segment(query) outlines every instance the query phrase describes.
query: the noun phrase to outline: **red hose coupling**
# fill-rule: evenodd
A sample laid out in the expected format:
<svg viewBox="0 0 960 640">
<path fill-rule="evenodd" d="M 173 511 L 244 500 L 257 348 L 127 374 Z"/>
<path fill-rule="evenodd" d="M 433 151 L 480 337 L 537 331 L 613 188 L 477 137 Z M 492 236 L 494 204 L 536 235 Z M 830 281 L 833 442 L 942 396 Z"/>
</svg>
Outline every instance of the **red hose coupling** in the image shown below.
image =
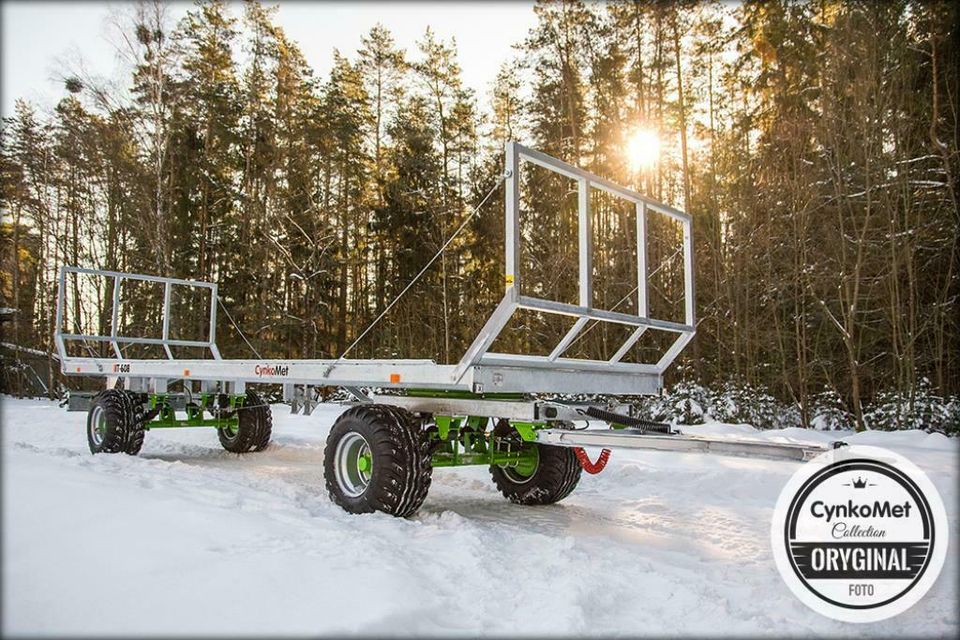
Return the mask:
<svg viewBox="0 0 960 640">
<path fill-rule="evenodd" d="M 584 448 L 574 448 L 575 454 L 584 470 L 590 474 L 598 474 L 605 468 L 612 450 L 603 448 L 596 462 L 592 462 Z"/>
</svg>

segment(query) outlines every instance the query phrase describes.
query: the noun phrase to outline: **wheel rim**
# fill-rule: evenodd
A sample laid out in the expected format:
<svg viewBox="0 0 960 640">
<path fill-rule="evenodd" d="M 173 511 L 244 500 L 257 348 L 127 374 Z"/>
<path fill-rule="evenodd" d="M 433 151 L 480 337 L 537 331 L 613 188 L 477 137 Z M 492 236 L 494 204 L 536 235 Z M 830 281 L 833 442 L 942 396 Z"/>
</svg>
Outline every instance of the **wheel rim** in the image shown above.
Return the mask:
<svg viewBox="0 0 960 640">
<path fill-rule="evenodd" d="M 357 497 L 363 494 L 368 487 L 372 473 L 372 455 L 368 443 L 359 433 L 351 432 L 342 437 L 336 447 L 334 468 L 337 482 L 344 494 L 350 497 Z"/>
<path fill-rule="evenodd" d="M 102 445 L 103 439 L 106 432 L 106 416 L 101 406 L 94 406 L 91 412 L 89 427 L 90 437 L 96 446 Z"/>
<path fill-rule="evenodd" d="M 239 432 L 239 424 L 228 424 L 221 428 L 224 432 L 228 439 L 235 439 Z"/>
<path fill-rule="evenodd" d="M 532 480 L 539 466 L 539 448 L 535 446 L 531 448 L 534 454 L 532 461 L 526 459 L 519 461 L 511 466 L 502 465 L 501 468 L 507 479 L 516 484 L 524 484 Z"/>
</svg>

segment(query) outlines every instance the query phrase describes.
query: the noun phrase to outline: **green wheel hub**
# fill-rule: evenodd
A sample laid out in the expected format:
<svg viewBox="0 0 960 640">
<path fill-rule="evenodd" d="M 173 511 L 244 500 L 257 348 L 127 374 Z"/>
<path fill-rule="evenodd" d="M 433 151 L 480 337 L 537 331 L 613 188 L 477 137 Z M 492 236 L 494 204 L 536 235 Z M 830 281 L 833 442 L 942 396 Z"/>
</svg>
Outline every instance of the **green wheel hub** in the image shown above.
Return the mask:
<svg viewBox="0 0 960 640">
<path fill-rule="evenodd" d="M 369 452 L 360 456 L 357 461 L 357 467 L 360 472 L 364 473 L 368 473 L 372 468 L 372 456 Z"/>
<path fill-rule="evenodd" d="M 512 465 L 500 465 L 504 473 L 510 480 L 516 483 L 521 484 L 530 480 L 536 472 L 539 466 L 539 446 L 533 445 L 528 448 L 525 447 L 525 453 L 529 454 L 524 456 Z"/>
</svg>

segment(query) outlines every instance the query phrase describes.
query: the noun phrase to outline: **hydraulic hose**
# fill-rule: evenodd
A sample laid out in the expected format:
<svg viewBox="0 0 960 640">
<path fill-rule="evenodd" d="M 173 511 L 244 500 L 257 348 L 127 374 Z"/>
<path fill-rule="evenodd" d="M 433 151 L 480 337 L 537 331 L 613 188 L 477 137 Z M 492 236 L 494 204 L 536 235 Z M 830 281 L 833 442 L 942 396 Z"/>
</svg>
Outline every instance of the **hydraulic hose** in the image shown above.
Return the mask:
<svg viewBox="0 0 960 640">
<path fill-rule="evenodd" d="M 596 462 L 591 461 L 586 451 L 582 448 L 576 447 L 574 451 L 584 471 L 590 474 L 598 474 L 605 468 L 612 450 L 604 448 Z"/>
</svg>

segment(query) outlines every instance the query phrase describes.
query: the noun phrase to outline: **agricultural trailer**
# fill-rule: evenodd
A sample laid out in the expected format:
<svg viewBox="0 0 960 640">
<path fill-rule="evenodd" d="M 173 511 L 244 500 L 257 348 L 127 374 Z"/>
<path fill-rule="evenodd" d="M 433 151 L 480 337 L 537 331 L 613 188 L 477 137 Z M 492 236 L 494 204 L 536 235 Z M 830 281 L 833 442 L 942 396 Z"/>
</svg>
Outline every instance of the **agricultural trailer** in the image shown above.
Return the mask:
<svg viewBox="0 0 960 640">
<path fill-rule="evenodd" d="M 670 425 L 643 420 L 628 398 L 661 393 L 664 373 L 696 333 L 692 216 L 516 142 L 505 144 L 505 169 L 501 179 L 505 193 L 505 287 L 503 297 L 458 362 L 451 365 L 416 359 L 224 359 L 216 342 L 218 287 L 216 283 L 66 266 L 59 275 L 55 339 L 64 375 L 103 377 L 107 388 L 91 398 L 86 422 L 90 452 L 138 454 L 147 430 L 206 426 L 215 430 L 223 448 L 238 455 L 259 452 L 268 446 L 273 428 L 270 406 L 247 384 L 282 384 L 285 399 L 298 408 L 315 387 L 341 387 L 355 399 L 328 432 L 323 460 L 326 489 L 334 502 L 350 513 L 383 512 L 402 517 L 413 515 L 425 500 L 435 468 L 486 465 L 500 493 L 520 505 L 541 505 L 559 502 L 575 490 L 584 469 L 593 474 L 603 469 L 613 448 L 644 449 L 807 460 L 824 450 L 819 446 L 704 437 L 682 433 Z M 521 269 L 520 172 L 526 162 L 576 183 L 578 218 L 578 304 L 523 294 Z M 595 307 L 591 196 L 595 190 L 626 201 L 636 216 L 636 311 L 626 312 Z M 683 318 L 680 322 L 651 317 L 648 302 L 648 218 L 661 215 L 682 226 Z M 491 352 L 491 346 L 519 310 L 564 317 L 573 324 L 548 355 Z M 65 331 L 65 314 L 77 289 L 69 286 L 79 276 L 96 279 L 113 294 L 108 335 Z M 133 336 L 121 331 L 121 286 L 128 283 L 163 287 L 160 336 Z M 209 303 L 204 340 L 171 337 L 172 297 L 180 287 L 202 295 Z M 564 355 L 590 323 L 612 323 L 628 327 L 628 336 L 608 360 L 576 358 Z M 650 329 L 674 335 L 671 345 L 653 362 L 629 362 L 625 356 Z M 152 358 L 128 358 L 130 345 L 149 345 L 164 355 Z M 174 351 L 185 347 L 204 350 L 205 358 L 177 359 Z M 108 344 L 108 357 L 94 353 L 91 343 Z M 598 460 L 591 460 L 584 447 L 602 449 Z M 570 396 L 603 398 L 595 401 L 571 401 Z"/>
</svg>

